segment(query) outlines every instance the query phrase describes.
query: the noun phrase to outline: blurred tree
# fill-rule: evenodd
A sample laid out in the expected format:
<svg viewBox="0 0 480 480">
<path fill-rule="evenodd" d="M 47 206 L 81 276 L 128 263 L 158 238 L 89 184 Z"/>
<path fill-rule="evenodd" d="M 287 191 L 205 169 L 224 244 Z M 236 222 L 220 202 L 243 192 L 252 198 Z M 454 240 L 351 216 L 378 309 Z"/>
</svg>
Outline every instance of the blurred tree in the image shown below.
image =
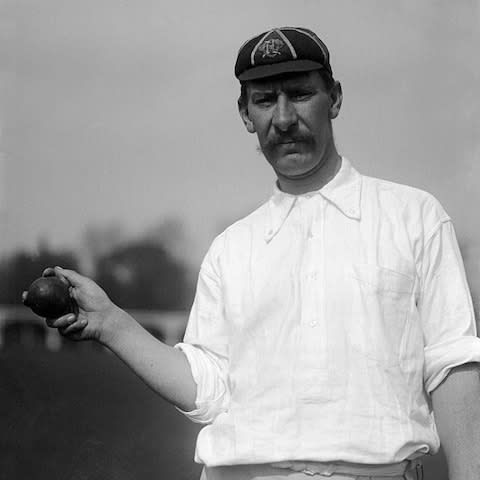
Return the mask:
<svg viewBox="0 0 480 480">
<path fill-rule="evenodd" d="M 191 244 L 192 236 L 187 233 L 185 226 L 179 218 L 171 217 L 167 217 L 153 224 L 142 233 L 139 238 L 141 242 L 159 246 L 163 248 L 171 254 L 173 260 L 182 265 L 183 265 L 185 274 L 184 279 L 184 290 L 185 288 L 184 303 L 186 306 L 190 307 L 193 301 L 197 282 L 198 268 L 197 262 L 192 262 L 191 249 Z"/>
<path fill-rule="evenodd" d="M 102 286 L 113 301 L 123 308 L 170 310 L 185 308 L 187 287 L 185 267 L 169 253 L 163 246 L 153 243 L 147 239 L 137 241 L 126 246 L 120 246 L 98 260 L 96 267 L 96 281 Z"/>
<path fill-rule="evenodd" d="M 185 255 L 185 251 L 188 247 L 187 242 L 187 237 L 184 225 L 179 218 L 168 217 L 152 225 L 141 234 L 142 240 L 153 245 L 159 245 L 165 247 L 175 258 L 183 258 Z"/>
<path fill-rule="evenodd" d="M 0 304 L 16 304 L 21 303 L 21 295 L 35 279 L 41 276 L 43 271 L 46 267 L 58 265 L 67 268 L 78 269 L 78 263 L 74 254 L 68 251 L 52 251 L 44 241 L 39 246 L 36 252 L 19 251 L 14 253 L 0 262 Z"/>
<path fill-rule="evenodd" d="M 123 224 L 118 221 L 113 221 L 87 225 L 85 229 L 81 245 L 78 251 L 79 258 L 82 268 L 87 276 L 95 276 L 95 268 L 98 260 L 113 250 L 128 243 L 128 237 Z"/>
</svg>

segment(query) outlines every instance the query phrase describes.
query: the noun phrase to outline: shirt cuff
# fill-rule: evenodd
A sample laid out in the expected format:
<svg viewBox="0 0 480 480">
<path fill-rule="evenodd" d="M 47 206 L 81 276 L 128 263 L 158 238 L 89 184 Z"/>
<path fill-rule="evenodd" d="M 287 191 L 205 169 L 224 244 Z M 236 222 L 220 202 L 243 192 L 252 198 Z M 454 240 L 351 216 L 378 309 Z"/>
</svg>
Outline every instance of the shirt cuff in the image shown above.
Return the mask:
<svg viewBox="0 0 480 480">
<path fill-rule="evenodd" d="M 425 348 L 425 387 L 428 393 L 431 393 L 447 376 L 452 368 L 468 363 L 475 362 L 480 362 L 480 338 L 473 336 L 466 336 L 452 340 L 429 346 Z"/>
<path fill-rule="evenodd" d="M 195 423 L 206 424 L 212 423 L 221 411 L 226 410 L 225 403 L 227 395 L 224 381 L 220 378 L 220 374 L 216 370 L 215 363 L 208 356 L 204 349 L 187 343 L 178 343 L 173 347 L 182 351 L 185 355 L 190 365 L 193 378 L 197 386 L 197 394 L 195 404 L 196 408 L 188 412 L 175 407 L 178 411 Z"/>
</svg>

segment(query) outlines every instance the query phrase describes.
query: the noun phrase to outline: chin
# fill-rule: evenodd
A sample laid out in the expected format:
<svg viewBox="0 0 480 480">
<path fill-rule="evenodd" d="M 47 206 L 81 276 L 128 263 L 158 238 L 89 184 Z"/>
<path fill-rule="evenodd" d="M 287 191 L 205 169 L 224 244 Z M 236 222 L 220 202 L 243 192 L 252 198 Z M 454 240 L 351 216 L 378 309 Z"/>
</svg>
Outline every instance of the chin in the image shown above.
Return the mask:
<svg viewBox="0 0 480 480">
<path fill-rule="evenodd" d="M 291 158 L 287 159 L 283 158 L 281 162 L 277 163 L 276 173 L 286 178 L 292 179 L 299 178 L 303 178 L 317 171 L 320 163 L 306 162 L 304 158 Z"/>
</svg>

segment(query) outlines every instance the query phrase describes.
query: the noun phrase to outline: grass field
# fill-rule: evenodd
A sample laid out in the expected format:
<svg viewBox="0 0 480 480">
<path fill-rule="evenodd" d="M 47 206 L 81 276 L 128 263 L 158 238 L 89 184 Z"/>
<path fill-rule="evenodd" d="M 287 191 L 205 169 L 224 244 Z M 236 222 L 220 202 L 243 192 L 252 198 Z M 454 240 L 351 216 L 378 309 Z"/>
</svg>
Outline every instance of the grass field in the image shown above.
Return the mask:
<svg viewBox="0 0 480 480">
<path fill-rule="evenodd" d="M 194 444 L 198 428 L 151 391 L 122 363 L 113 355 L 89 344 L 76 345 L 57 352 L 50 352 L 41 347 L 9 347 L 0 352 L 0 480 L 198 480 L 201 467 L 193 462 Z M 426 460 L 426 480 L 447 480 L 443 456 L 437 455 Z"/>
<path fill-rule="evenodd" d="M 0 478 L 7 480 L 110 480 L 165 479 L 198 480 L 201 468 L 193 462 L 194 444 L 198 428 L 151 391 L 114 356 L 98 348 L 82 346 L 51 353 L 41 348 L 30 350 L 10 348 L 0 353 Z"/>
</svg>

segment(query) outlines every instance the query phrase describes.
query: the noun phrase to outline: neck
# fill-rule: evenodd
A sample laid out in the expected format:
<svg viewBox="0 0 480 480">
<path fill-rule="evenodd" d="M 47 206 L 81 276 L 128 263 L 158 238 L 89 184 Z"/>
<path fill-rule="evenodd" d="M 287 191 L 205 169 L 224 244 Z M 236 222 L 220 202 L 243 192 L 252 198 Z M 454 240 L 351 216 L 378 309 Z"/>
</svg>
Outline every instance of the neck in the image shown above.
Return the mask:
<svg viewBox="0 0 480 480">
<path fill-rule="evenodd" d="M 319 190 L 325 185 L 333 179 L 339 170 L 341 165 L 341 157 L 334 147 L 332 152 L 328 152 L 315 170 L 300 178 L 289 178 L 278 175 L 278 185 L 281 191 L 294 195 L 298 195 Z"/>
</svg>

